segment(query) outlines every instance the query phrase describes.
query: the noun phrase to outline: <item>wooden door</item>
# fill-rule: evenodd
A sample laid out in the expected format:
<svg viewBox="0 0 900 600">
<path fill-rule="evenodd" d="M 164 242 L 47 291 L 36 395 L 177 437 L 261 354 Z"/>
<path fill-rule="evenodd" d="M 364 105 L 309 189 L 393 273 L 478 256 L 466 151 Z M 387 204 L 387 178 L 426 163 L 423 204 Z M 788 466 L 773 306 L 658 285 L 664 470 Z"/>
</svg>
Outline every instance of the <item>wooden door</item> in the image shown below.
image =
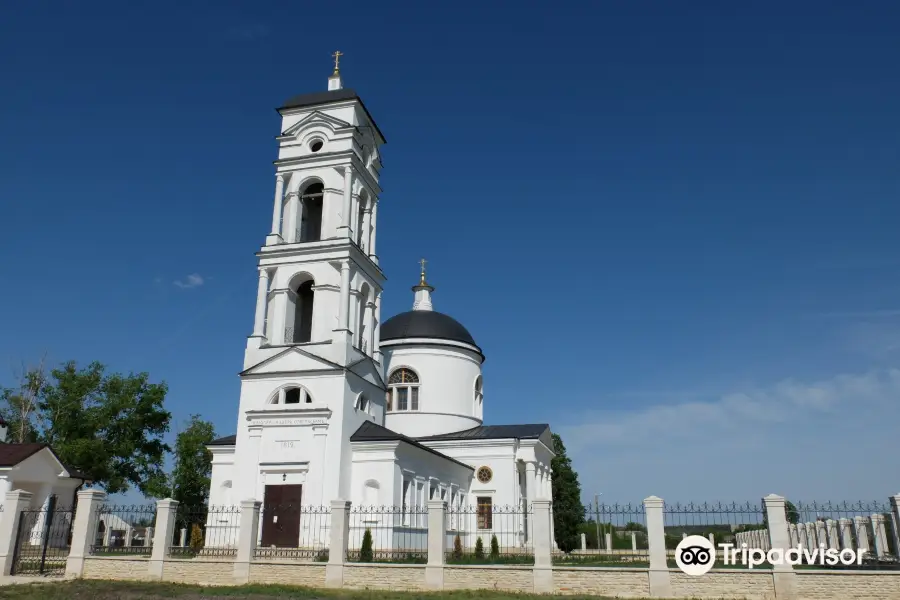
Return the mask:
<svg viewBox="0 0 900 600">
<path fill-rule="evenodd" d="M 295 548 L 299 543 L 300 521 L 300 510 L 302 495 L 302 485 L 266 485 L 265 491 L 262 520 L 262 537 L 260 545 L 264 547 L 273 546 Z"/>
</svg>

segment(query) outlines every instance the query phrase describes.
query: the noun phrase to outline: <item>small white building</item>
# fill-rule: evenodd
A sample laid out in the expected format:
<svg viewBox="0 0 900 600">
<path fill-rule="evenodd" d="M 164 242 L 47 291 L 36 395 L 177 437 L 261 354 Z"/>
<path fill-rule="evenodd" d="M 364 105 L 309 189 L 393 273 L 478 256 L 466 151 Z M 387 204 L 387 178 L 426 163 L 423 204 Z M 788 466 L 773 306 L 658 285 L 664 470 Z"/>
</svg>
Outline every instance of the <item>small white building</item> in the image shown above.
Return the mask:
<svg viewBox="0 0 900 600">
<path fill-rule="evenodd" d="M 278 110 L 282 117 L 275 177 L 275 197 L 271 231 L 258 252 L 259 283 L 253 332 L 246 344 L 236 434 L 214 441 L 210 505 L 233 505 L 250 498 L 261 500 L 264 507 L 288 504 L 328 506 L 331 500 L 350 500 L 354 506 L 379 506 L 422 507 L 428 499 L 443 499 L 453 511 L 472 506 L 486 512 L 499 505 L 523 509 L 534 499 L 550 497 L 553 445 L 548 424 L 484 426 L 483 352 L 469 331 L 452 317 L 434 310 L 423 260 L 411 310 L 381 322 L 381 304 L 385 277 L 375 253 L 383 135 L 357 93 L 343 87 L 336 68 L 327 91 L 293 97 Z M 296 546 L 305 523 L 263 517 L 261 529 L 262 546 Z M 527 547 L 530 538 L 528 518 L 523 515 L 514 543 Z M 473 518 L 472 528 L 490 536 L 491 521 Z M 416 527 L 405 515 L 400 526 Z"/>
</svg>

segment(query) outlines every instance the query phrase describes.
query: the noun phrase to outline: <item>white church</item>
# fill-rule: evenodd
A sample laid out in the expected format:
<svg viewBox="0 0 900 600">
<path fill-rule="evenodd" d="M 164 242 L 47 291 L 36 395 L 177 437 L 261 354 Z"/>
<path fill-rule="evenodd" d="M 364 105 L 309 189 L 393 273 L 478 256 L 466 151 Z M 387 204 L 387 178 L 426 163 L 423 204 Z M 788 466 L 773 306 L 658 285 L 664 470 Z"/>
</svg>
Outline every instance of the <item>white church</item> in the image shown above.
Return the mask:
<svg viewBox="0 0 900 600">
<path fill-rule="evenodd" d="M 353 506 L 424 506 L 428 499 L 443 499 L 451 510 L 472 506 L 489 511 L 496 505 L 527 507 L 533 499 L 551 498 L 552 432 L 547 424 L 485 425 L 482 365 L 486 357 L 466 327 L 435 309 L 423 262 L 412 300 L 412 309 L 382 321 L 381 308 L 385 277 L 375 253 L 383 135 L 357 93 L 343 87 L 336 54 L 335 70 L 328 81 L 328 90 L 294 97 L 282 105 L 271 232 L 257 254 L 259 276 L 254 326 L 245 350 L 236 434 L 216 440 L 209 447 L 213 455 L 209 505 L 233 505 L 251 497 L 264 503 L 260 532 L 262 546 L 296 547 L 301 536 L 299 520 L 275 524 L 267 505 L 328 506 L 333 499 L 350 500 Z M 530 544 L 530 523 L 524 518 L 518 540 L 523 546 Z M 490 538 L 490 519 L 477 525 Z"/>
</svg>

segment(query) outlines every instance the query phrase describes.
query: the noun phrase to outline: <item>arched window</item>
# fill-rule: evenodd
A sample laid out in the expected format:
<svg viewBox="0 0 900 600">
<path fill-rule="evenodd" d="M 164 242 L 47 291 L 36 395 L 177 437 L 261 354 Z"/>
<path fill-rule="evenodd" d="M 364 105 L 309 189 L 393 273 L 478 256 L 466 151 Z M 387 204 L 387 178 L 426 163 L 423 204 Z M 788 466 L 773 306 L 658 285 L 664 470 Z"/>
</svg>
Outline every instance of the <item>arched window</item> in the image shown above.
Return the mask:
<svg viewBox="0 0 900 600">
<path fill-rule="evenodd" d="M 305 343 L 311 341 L 314 299 L 313 280 L 308 280 L 299 284 L 295 291 L 296 296 L 294 300 L 294 326 L 288 328 L 286 339 L 287 343 Z"/>
<path fill-rule="evenodd" d="M 289 387 L 280 390 L 272 397 L 271 404 L 291 404 L 312 403 L 313 401 L 311 396 L 307 390 L 301 387 Z"/>
<path fill-rule="evenodd" d="M 324 188 L 322 183 L 311 183 L 301 194 L 300 199 L 302 206 L 302 218 L 299 227 L 299 241 L 304 242 L 309 242 L 320 241 L 321 237 L 322 214 L 323 210 L 323 196 Z"/>
<path fill-rule="evenodd" d="M 476 417 L 481 418 L 483 413 L 483 380 L 480 374 L 476 379 L 474 389 L 474 408 Z"/>
<path fill-rule="evenodd" d="M 364 394 L 360 394 L 357 399 L 355 408 L 359 411 L 368 414 L 369 410 L 369 404 L 368 400 Z"/>
<path fill-rule="evenodd" d="M 366 239 L 364 230 L 365 224 L 365 213 L 368 197 L 364 189 L 362 190 L 358 197 L 357 225 L 356 238 L 356 243 L 361 249 L 365 250 L 363 243 Z"/>
<path fill-rule="evenodd" d="M 416 373 L 407 368 L 401 368 L 396 370 L 390 375 L 388 383 L 389 385 L 390 401 L 389 408 L 398 411 L 415 411 L 419 410 L 419 379 Z"/>
</svg>

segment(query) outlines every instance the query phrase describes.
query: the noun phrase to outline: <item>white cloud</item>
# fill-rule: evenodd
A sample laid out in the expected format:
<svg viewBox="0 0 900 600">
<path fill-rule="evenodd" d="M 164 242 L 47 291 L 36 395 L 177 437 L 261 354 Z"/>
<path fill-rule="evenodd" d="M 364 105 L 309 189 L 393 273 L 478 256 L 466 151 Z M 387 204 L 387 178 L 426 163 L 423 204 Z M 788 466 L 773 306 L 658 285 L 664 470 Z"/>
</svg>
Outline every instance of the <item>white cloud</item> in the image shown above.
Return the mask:
<svg viewBox="0 0 900 600">
<path fill-rule="evenodd" d="M 196 273 L 187 275 L 183 280 L 177 280 L 173 282 L 176 286 L 184 289 L 188 289 L 198 287 L 203 285 L 205 281 L 203 277 Z"/>
<path fill-rule="evenodd" d="M 789 379 L 764 388 L 736 391 L 705 402 L 679 400 L 628 410 L 595 410 L 573 416 L 572 425 L 556 426 L 579 473 L 585 496 L 600 492 L 611 501 L 638 501 L 652 494 L 671 501 L 754 500 L 772 492 L 803 500 L 886 500 L 888 495 L 900 491 L 900 477 L 894 476 L 900 406 L 900 369 L 880 369 L 861 374 L 839 375 L 810 384 Z"/>
</svg>

